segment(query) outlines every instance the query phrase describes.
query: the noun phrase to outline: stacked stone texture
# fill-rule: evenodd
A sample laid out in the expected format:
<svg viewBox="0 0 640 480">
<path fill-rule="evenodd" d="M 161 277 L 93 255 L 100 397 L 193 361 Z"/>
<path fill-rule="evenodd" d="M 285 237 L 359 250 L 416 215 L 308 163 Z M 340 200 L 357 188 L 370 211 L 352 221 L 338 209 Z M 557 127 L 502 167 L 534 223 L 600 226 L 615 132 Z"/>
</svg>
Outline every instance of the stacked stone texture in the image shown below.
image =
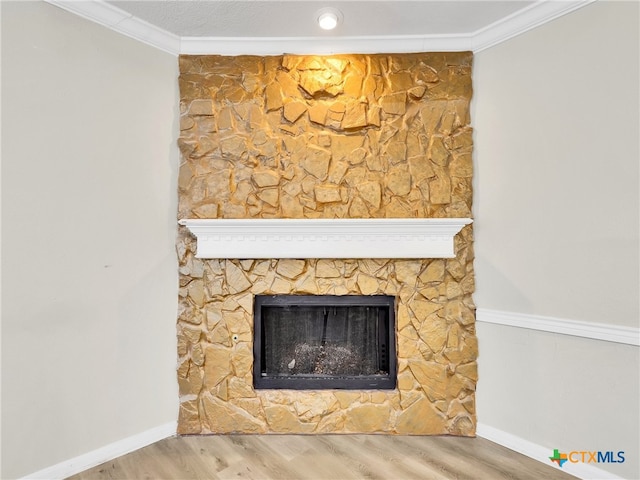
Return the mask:
<svg viewBox="0 0 640 480">
<path fill-rule="evenodd" d="M 177 242 L 180 265 L 180 302 L 178 324 L 180 406 L 179 433 L 373 433 L 474 435 L 475 429 L 475 387 L 477 381 L 473 262 L 472 229 L 468 225 L 456 238 L 455 259 L 383 260 L 335 260 L 291 259 L 273 260 L 197 260 L 195 240 L 183 229 Z M 423 54 L 259 57 L 184 56 L 180 57 L 181 133 L 179 142 L 182 154 L 179 176 L 179 218 L 360 218 L 471 217 L 472 133 L 469 124 L 472 55 L 468 53 L 427 53 Z M 257 294 L 385 294 L 397 297 L 398 389 L 391 391 L 326 391 L 254 390 L 252 386 L 252 332 L 253 296 Z"/>
</svg>

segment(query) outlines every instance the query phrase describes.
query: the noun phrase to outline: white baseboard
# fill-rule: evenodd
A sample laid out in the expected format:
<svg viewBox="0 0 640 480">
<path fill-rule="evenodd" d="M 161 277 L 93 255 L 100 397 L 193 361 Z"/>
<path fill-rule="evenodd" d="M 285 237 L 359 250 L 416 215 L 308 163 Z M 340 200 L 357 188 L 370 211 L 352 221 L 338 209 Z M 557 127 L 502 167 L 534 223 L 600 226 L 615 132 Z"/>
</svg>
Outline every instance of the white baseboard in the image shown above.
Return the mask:
<svg viewBox="0 0 640 480">
<path fill-rule="evenodd" d="M 489 323 L 555 333 L 637 346 L 640 346 L 640 329 L 631 327 L 572 320 L 535 315 L 478 308 L 476 314 L 477 322 Z"/>
<path fill-rule="evenodd" d="M 60 463 L 23 477 L 23 479 L 44 480 L 52 480 L 63 479 L 76 474 L 125 454 L 129 453 L 176 434 L 176 421 L 165 424 L 107 445 L 98 449 Z"/>
<path fill-rule="evenodd" d="M 549 457 L 553 455 L 554 448 L 545 447 L 534 443 L 490 426 L 479 423 L 477 426 L 477 435 L 505 447 L 555 468 L 569 474 L 585 480 L 622 480 L 622 477 L 617 476 L 609 472 L 584 463 L 575 463 L 565 462 L 562 468 L 550 461 Z"/>
</svg>

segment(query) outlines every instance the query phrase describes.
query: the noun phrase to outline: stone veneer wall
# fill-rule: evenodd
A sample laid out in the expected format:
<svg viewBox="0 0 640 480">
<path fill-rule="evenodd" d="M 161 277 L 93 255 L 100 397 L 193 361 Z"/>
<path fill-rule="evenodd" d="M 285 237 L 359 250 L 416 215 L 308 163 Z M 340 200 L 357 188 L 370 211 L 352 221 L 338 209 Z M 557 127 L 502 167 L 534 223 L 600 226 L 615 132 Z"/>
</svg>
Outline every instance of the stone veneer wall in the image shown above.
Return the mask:
<svg viewBox="0 0 640 480">
<path fill-rule="evenodd" d="M 456 238 L 456 258 L 413 260 L 338 260 L 292 259 L 279 260 L 195 259 L 195 240 L 181 228 L 177 246 L 181 271 L 178 326 L 179 433 L 372 433 L 473 435 L 475 431 L 475 388 L 477 379 L 473 264 L 472 227 L 467 225 Z M 256 57 L 180 56 L 181 127 L 180 145 L 183 159 L 179 176 L 179 218 L 359 218 L 382 217 L 471 217 L 472 139 L 469 116 L 472 54 L 465 52 L 420 54 Z M 252 319 L 254 294 L 389 294 L 397 297 L 398 386 L 396 390 L 330 391 L 253 390 L 252 385 Z"/>
</svg>

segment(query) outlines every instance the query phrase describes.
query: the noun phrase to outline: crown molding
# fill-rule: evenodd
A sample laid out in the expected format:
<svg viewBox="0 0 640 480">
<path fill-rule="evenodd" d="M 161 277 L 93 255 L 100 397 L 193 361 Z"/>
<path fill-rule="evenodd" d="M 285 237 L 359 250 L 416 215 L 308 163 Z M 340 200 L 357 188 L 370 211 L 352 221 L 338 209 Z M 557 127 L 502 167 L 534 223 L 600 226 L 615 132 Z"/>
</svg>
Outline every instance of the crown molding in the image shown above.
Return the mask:
<svg viewBox="0 0 640 480">
<path fill-rule="evenodd" d="M 187 227 L 197 238 L 197 258 L 235 259 L 292 258 L 296 259 L 319 258 L 450 258 L 455 257 L 454 236 L 465 226 L 473 221 L 468 218 L 430 218 L 408 219 L 401 218 L 375 219 L 182 219 L 179 224 Z"/>
<path fill-rule="evenodd" d="M 180 37 L 136 17 L 101 0 L 76 1 L 72 0 L 44 0 L 45 2 L 108 28 L 116 32 L 129 37 L 173 55 L 180 55 Z"/>
<path fill-rule="evenodd" d="M 182 37 L 181 48 L 181 54 L 258 55 L 304 54 L 317 55 L 344 54 L 355 53 L 365 54 L 388 53 L 402 53 L 444 51 L 470 51 L 472 46 L 472 37 L 465 35 L 428 35 L 426 36 L 382 36 L 360 37 L 339 37 L 335 38 L 327 37 L 237 37 L 233 38 L 225 37 Z"/>
<path fill-rule="evenodd" d="M 472 44 L 470 48 L 474 53 L 484 50 L 501 43 L 585 6 L 597 0 L 540 0 L 526 8 L 504 18 L 472 34 Z"/>
<path fill-rule="evenodd" d="M 376 36 L 368 37 L 180 37 L 135 17 L 128 13 L 101 0 L 76 1 L 72 0 L 43 0 L 51 4 L 149 45 L 174 55 L 185 54 L 252 55 L 279 55 L 285 53 L 302 54 L 377 53 L 402 53 L 440 51 L 469 51 L 478 52 L 496 45 L 589 4 L 597 0 L 540 0 L 530 6 L 478 31 L 469 34 L 451 35 Z"/>
</svg>

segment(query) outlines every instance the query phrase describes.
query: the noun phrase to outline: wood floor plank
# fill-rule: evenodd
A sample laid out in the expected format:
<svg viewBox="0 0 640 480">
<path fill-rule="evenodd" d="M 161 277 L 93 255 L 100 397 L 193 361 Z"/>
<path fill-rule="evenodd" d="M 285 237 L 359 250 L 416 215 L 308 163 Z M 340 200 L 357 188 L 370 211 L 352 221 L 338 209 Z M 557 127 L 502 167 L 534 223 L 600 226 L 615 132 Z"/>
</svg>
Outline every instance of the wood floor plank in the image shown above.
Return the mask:
<svg viewBox="0 0 640 480">
<path fill-rule="evenodd" d="M 390 475 L 392 471 L 398 471 L 402 478 L 411 479 L 433 478 L 434 479 L 446 479 L 459 478 L 456 472 L 449 471 L 428 455 L 415 454 L 415 450 L 409 451 L 406 448 L 400 441 L 400 437 L 395 437 L 394 441 L 390 441 L 382 436 L 372 436 L 367 437 L 366 444 L 368 451 L 378 458 L 382 459 L 388 467 Z M 411 443 L 419 444 L 420 437 L 404 437 Z"/>
<path fill-rule="evenodd" d="M 458 438 L 458 451 L 454 452 L 444 444 L 442 437 L 433 437 L 426 439 L 422 437 L 400 437 L 398 441 L 400 449 L 407 455 L 413 455 L 424 462 L 437 468 L 446 478 L 467 479 L 479 479 L 484 478 L 497 480 L 504 478 L 503 473 L 483 464 L 482 460 L 478 456 L 470 454 L 467 445 L 478 439 Z"/>
<path fill-rule="evenodd" d="M 231 479 L 256 480 L 451 480 L 539 480 L 568 480 L 576 478 L 552 466 L 541 463 L 481 438 L 422 436 L 356 435 L 214 435 L 175 437 L 166 439 L 73 476 L 68 480 L 224 480 Z"/>
<path fill-rule="evenodd" d="M 245 447 L 245 452 L 247 456 L 245 460 L 248 466 L 252 467 L 252 472 L 260 472 L 258 478 L 266 478 L 271 475 L 274 478 L 295 478 L 295 472 L 289 468 L 288 460 L 276 450 L 272 448 L 271 442 L 264 441 L 263 437 L 245 435 L 243 436 L 235 436 L 237 441 L 242 443 Z M 237 478 L 234 476 L 227 476 L 227 470 L 221 472 L 221 478 Z"/>
<path fill-rule="evenodd" d="M 332 478 L 349 479 L 354 478 L 352 472 L 332 451 L 328 451 L 320 445 L 320 439 L 313 436 L 284 436 L 286 437 L 295 438 L 299 448 L 303 448 L 302 450 L 298 450 L 297 454 L 289 460 L 290 467 L 295 473 L 295 479 L 304 480 L 314 480 L 320 478 Z"/>
<path fill-rule="evenodd" d="M 426 463 L 413 461 L 409 462 L 393 447 L 393 442 L 383 440 L 384 436 L 366 435 L 358 435 L 354 436 L 338 436 L 330 440 L 333 445 L 342 452 L 342 456 L 352 462 L 355 461 L 366 464 L 366 469 L 360 469 L 360 474 L 366 474 L 366 476 L 357 478 L 387 479 L 391 478 L 416 479 L 431 479 L 435 480 L 448 479 L 438 469 Z M 379 441 L 374 440 L 378 437 Z"/>
</svg>

